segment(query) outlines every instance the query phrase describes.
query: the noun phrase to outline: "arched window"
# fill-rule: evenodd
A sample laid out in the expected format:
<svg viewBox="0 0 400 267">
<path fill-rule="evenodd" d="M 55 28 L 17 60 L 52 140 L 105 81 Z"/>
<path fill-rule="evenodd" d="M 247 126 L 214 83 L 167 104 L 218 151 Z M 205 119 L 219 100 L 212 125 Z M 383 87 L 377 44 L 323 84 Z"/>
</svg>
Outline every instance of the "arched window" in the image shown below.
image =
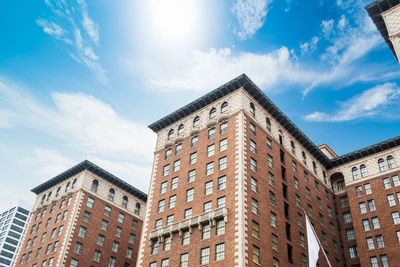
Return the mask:
<svg viewBox="0 0 400 267">
<path fill-rule="evenodd" d="M 293 154 L 295 154 L 295 145 L 293 141 L 289 142 L 291 143 L 291 149 Z"/>
<path fill-rule="evenodd" d="M 327 176 L 325 171 L 322 172 L 323 175 L 324 183 L 327 184 Z"/>
<path fill-rule="evenodd" d="M 312 164 L 313 166 L 313 170 L 316 175 L 317 175 L 317 167 L 315 162 L 313 160 Z"/>
<path fill-rule="evenodd" d="M 255 107 L 253 103 L 251 101 L 250 104 L 250 113 L 254 118 L 255 116 Z"/>
<path fill-rule="evenodd" d="M 115 190 L 111 188 L 109 191 L 108 196 L 108 200 L 109 200 L 113 201 L 114 199 L 115 194 Z"/>
<path fill-rule="evenodd" d="M 386 166 L 383 158 L 380 158 L 378 161 L 378 165 L 381 172 L 385 171 L 386 170 Z"/>
<path fill-rule="evenodd" d="M 228 102 L 223 102 L 223 104 L 221 106 L 221 113 L 227 112 L 228 110 Z"/>
<path fill-rule="evenodd" d="M 193 121 L 193 127 L 199 126 L 200 120 L 199 116 L 196 116 Z"/>
<path fill-rule="evenodd" d="M 268 131 L 271 131 L 271 123 L 270 118 L 267 117 L 266 120 L 266 127 Z"/>
<path fill-rule="evenodd" d="M 358 170 L 357 167 L 353 167 L 352 170 L 352 171 L 353 180 L 358 180 L 359 178 Z"/>
<path fill-rule="evenodd" d="M 361 177 L 363 178 L 367 176 L 367 173 L 366 166 L 363 164 L 361 165 L 360 166 Z"/>
<path fill-rule="evenodd" d="M 47 200 L 45 201 L 49 201 L 52 194 L 52 192 L 48 192 L 50 193 L 47 195 Z"/>
<path fill-rule="evenodd" d="M 210 110 L 209 117 L 210 119 L 215 117 L 216 115 L 216 108 L 214 107 Z"/>
<path fill-rule="evenodd" d="M 71 183 L 69 182 L 68 182 L 65 188 L 65 192 L 67 192 L 69 189 Z"/>
<path fill-rule="evenodd" d="M 42 199 L 41 200 L 41 204 L 43 204 L 45 200 L 46 196 L 47 195 L 43 195 Z"/>
<path fill-rule="evenodd" d="M 140 213 L 141 206 L 140 203 L 137 202 L 135 208 L 135 213 L 138 214 Z"/>
<path fill-rule="evenodd" d="M 122 203 L 122 207 L 127 208 L 128 201 L 128 197 L 127 196 L 123 196 Z"/>
<path fill-rule="evenodd" d="M 93 192 L 97 192 L 98 187 L 99 183 L 98 180 L 93 180 L 92 182 L 91 191 Z"/>
<path fill-rule="evenodd" d="M 58 187 L 57 191 L 56 192 L 56 197 L 59 196 L 60 190 L 61 192 L 61 187 Z"/>
<path fill-rule="evenodd" d="M 174 134 L 174 130 L 172 129 L 171 129 L 168 134 L 168 140 L 171 140 L 172 139 Z"/>
<path fill-rule="evenodd" d="M 392 155 L 390 155 L 387 157 L 387 161 L 389 169 L 391 169 L 395 168 L 395 164 L 394 159 Z"/>
<path fill-rule="evenodd" d="M 73 189 L 75 187 L 77 180 L 78 179 L 74 179 L 72 185 L 71 189 Z"/>
<path fill-rule="evenodd" d="M 179 135 L 183 135 L 184 129 L 184 125 L 182 124 L 178 127 L 178 131 L 177 134 Z"/>
</svg>

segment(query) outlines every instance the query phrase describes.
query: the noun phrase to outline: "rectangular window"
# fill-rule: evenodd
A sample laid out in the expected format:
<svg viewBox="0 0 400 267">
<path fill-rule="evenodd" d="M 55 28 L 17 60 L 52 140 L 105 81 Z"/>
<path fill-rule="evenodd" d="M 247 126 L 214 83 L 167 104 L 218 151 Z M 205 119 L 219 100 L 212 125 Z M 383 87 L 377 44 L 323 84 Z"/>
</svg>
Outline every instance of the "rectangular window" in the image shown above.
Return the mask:
<svg viewBox="0 0 400 267">
<path fill-rule="evenodd" d="M 364 231 L 369 231 L 371 230 L 370 226 L 369 221 L 368 219 L 363 219 L 362 222 L 363 227 Z"/>
<path fill-rule="evenodd" d="M 298 225 L 301 226 L 303 226 L 303 217 L 301 213 L 298 213 L 297 220 L 298 218 L 297 222 L 298 220 Z"/>
<path fill-rule="evenodd" d="M 270 198 L 269 198 L 270 200 L 270 204 L 274 206 L 276 206 L 276 199 L 275 192 L 274 194 L 271 190 L 270 193 Z"/>
<path fill-rule="evenodd" d="M 181 254 L 180 257 L 180 262 L 179 267 L 188 267 L 189 265 L 189 254 L 187 253 L 183 253 L 185 254 Z"/>
<path fill-rule="evenodd" d="M 292 161 L 292 167 L 294 172 L 297 173 L 298 169 L 297 164 L 295 161 Z"/>
<path fill-rule="evenodd" d="M 162 219 L 157 219 L 155 222 L 155 229 L 158 229 L 162 227 Z"/>
<path fill-rule="evenodd" d="M 191 182 L 195 181 L 196 171 L 194 168 L 192 171 L 191 169 L 188 173 L 188 183 L 192 183 Z"/>
<path fill-rule="evenodd" d="M 347 240 L 354 240 L 355 238 L 355 233 L 353 228 L 349 229 L 346 229 L 346 234 Z"/>
<path fill-rule="evenodd" d="M 184 212 L 184 219 L 188 219 L 188 218 L 192 217 L 192 208 L 188 208 L 190 209 L 186 209 Z"/>
<path fill-rule="evenodd" d="M 207 162 L 206 169 L 206 174 L 207 176 L 213 174 L 214 172 L 214 162 L 209 162 L 208 164 Z"/>
<path fill-rule="evenodd" d="M 90 197 L 88 197 L 87 201 L 86 206 L 90 208 L 93 208 L 94 204 L 94 199 Z"/>
<path fill-rule="evenodd" d="M 278 242 L 278 236 L 277 236 L 274 234 L 272 234 L 272 249 L 276 251 L 279 251 Z"/>
<path fill-rule="evenodd" d="M 222 140 L 219 142 L 219 151 L 221 152 L 226 150 L 227 148 L 227 140 L 226 138 Z"/>
<path fill-rule="evenodd" d="M 300 196 L 296 194 L 295 196 L 296 198 L 296 205 L 299 207 L 301 207 L 301 200 Z"/>
<path fill-rule="evenodd" d="M 273 227 L 277 228 L 277 215 L 273 212 L 271 212 L 270 215 L 271 222 L 271 226 L 273 226 Z"/>
<path fill-rule="evenodd" d="M 391 213 L 393 221 L 393 222 L 395 225 L 400 224 L 400 217 L 398 212 L 393 212 Z"/>
<path fill-rule="evenodd" d="M 384 189 L 390 189 L 392 187 L 391 184 L 390 179 L 388 178 L 383 178 Z"/>
<path fill-rule="evenodd" d="M 371 220 L 373 228 L 374 229 L 380 229 L 379 218 L 377 217 L 372 217 Z"/>
<path fill-rule="evenodd" d="M 207 157 L 213 156 L 215 153 L 215 144 L 211 144 L 213 145 L 209 145 L 207 148 Z"/>
<path fill-rule="evenodd" d="M 312 206 L 308 204 L 307 207 L 308 213 L 310 217 L 313 217 L 313 210 Z"/>
<path fill-rule="evenodd" d="M 252 235 L 257 238 L 259 238 L 259 224 L 257 222 L 253 221 L 252 222 Z"/>
<path fill-rule="evenodd" d="M 179 170 L 180 168 L 180 160 L 176 160 L 175 162 L 174 160 L 173 168 L 173 172 L 175 172 Z"/>
<path fill-rule="evenodd" d="M 259 213 L 258 205 L 258 201 L 256 199 L 252 198 L 252 211 L 253 213 L 258 215 Z"/>
<path fill-rule="evenodd" d="M 387 195 L 387 199 L 389 206 L 389 207 L 397 205 L 396 204 L 395 198 L 393 194 L 389 194 L 391 195 Z"/>
<path fill-rule="evenodd" d="M 342 214 L 344 222 L 344 223 L 348 223 L 352 222 L 352 217 L 350 212 L 347 212 Z"/>
<path fill-rule="evenodd" d="M 257 153 L 256 144 L 253 140 L 250 140 L 250 151 L 256 154 Z"/>
<path fill-rule="evenodd" d="M 170 197 L 169 200 L 169 209 L 171 209 L 175 207 L 176 201 L 176 195 L 174 195 Z"/>
<path fill-rule="evenodd" d="M 183 232 L 182 235 L 182 246 L 189 245 L 190 243 L 190 232 L 187 230 Z"/>
<path fill-rule="evenodd" d="M 362 214 L 367 213 L 366 205 L 365 202 L 361 202 L 360 204 L 359 202 L 359 207 L 361 215 Z"/>
<path fill-rule="evenodd" d="M 192 189 L 188 189 L 186 192 L 186 202 L 190 202 L 193 201 L 194 193 L 194 188 L 190 188 Z"/>
<path fill-rule="evenodd" d="M 172 155 L 172 149 L 170 148 L 171 149 L 167 149 L 165 152 L 165 160 L 169 159 Z"/>
<path fill-rule="evenodd" d="M 220 134 L 226 133 L 228 128 L 227 129 L 227 125 L 228 127 L 227 122 L 224 122 L 220 124 Z"/>
<path fill-rule="evenodd" d="M 223 170 L 227 168 L 227 157 L 225 156 L 226 157 L 219 158 L 219 170 Z"/>
<path fill-rule="evenodd" d="M 386 255 L 380 255 L 380 258 L 382 267 L 389 267 L 389 263 Z"/>
<path fill-rule="evenodd" d="M 304 173 L 304 178 L 307 183 L 309 182 L 309 176 L 307 172 L 305 170 Z"/>
<path fill-rule="evenodd" d="M 275 184 L 274 175 L 270 172 L 268 172 L 268 181 L 271 186 L 274 186 Z"/>
<path fill-rule="evenodd" d="M 273 164 L 274 166 L 273 161 L 273 157 L 272 156 L 268 154 L 267 157 L 268 166 L 271 168 L 273 168 Z"/>
<path fill-rule="evenodd" d="M 173 214 L 168 216 L 167 217 L 166 225 L 170 225 L 173 224 L 174 220 L 174 215 Z"/>
<path fill-rule="evenodd" d="M 182 150 L 182 144 L 177 144 L 175 148 L 175 155 L 181 154 Z"/>
<path fill-rule="evenodd" d="M 108 221 L 102 220 L 101 224 L 100 229 L 104 231 L 107 231 L 108 225 Z"/>
<path fill-rule="evenodd" d="M 130 232 L 129 242 L 130 244 L 134 244 L 136 237 L 136 235 L 131 233 Z"/>
<path fill-rule="evenodd" d="M 376 238 L 377 248 L 384 248 L 384 243 L 382 235 L 377 235 Z"/>
<path fill-rule="evenodd" d="M 169 251 L 171 248 L 171 244 L 172 240 L 171 236 L 167 236 L 169 237 L 165 237 L 163 245 L 163 251 Z"/>
<path fill-rule="evenodd" d="M 170 168 L 169 163 L 167 166 L 166 164 L 163 168 L 163 176 L 165 176 L 169 175 L 169 170 Z"/>
<path fill-rule="evenodd" d="M 299 190 L 299 181 L 295 176 L 294 178 L 294 185 L 295 189 Z"/>
<path fill-rule="evenodd" d="M 74 253 L 81 255 L 82 251 L 83 244 L 79 242 L 76 242 L 74 250 Z"/>
<path fill-rule="evenodd" d="M 311 199 L 311 192 L 309 188 L 307 186 L 306 189 L 306 197 L 309 199 Z"/>
<path fill-rule="evenodd" d="M 364 184 L 365 194 L 367 195 L 372 194 L 372 190 L 370 184 L 368 183 L 366 184 Z"/>
<path fill-rule="evenodd" d="M 252 191 L 257 192 L 258 192 L 258 181 L 253 177 L 251 177 L 251 187 Z"/>
<path fill-rule="evenodd" d="M 205 183 L 205 190 L 204 192 L 206 192 L 203 194 L 207 195 L 212 194 L 213 188 L 213 181 L 209 181 Z"/>
<path fill-rule="evenodd" d="M 194 136 L 193 138 L 192 136 L 191 142 L 191 146 L 192 148 L 197 146 L 198 144 L 198 136 Z"/>
<path fill-rule="evenodd" d="M 256 135 L 256 126 L 254 124 L 250 123 L 250 132 L 254 135 Z"/>
<path fill-rule="evenodd" d="M 299 236 L 300 246 L 305 247 L 305 238 L 304 233 L 303 235 L 300 231 Z"/>
<path fill-rule="evenodd" d="M 111 207 L 107 206 L 105 206 L 104 213 L 104 215 L 109 217 L 111 214 Z"/>
<path fill-rule="evenodd" d="M 379 266 L 378 262 L 377 257 L 373 256 L 374 257 L 370 257 L 371 267 L 379 267 Z"/>
<path fill-rule="evenodd" d="M 172 177 L 171 184 L 171 190 L 173 190 L 177 188 L 178 186 L 178 177 L 174 177 L 173 179 Z"/>
<path fill-rule="evenodd" d="M 253 245 L 253 251 L 252 255 L 253 257 L 252 256 L 253 262 L 255 262 L 256 264 L 260 264 L 260 250 L 257 246 Z"/>
<path fill-rule="evenodd" d="M 79 237 L 84 238 L 86 237 L 87 228 L 82 226 L 81 226 L 79 230 L 78 235 Z"/>
<path fill-rule="evenodd" d="M 130 259 L 131 257 L 132 259 L 133 250 L 131 248 L 127 248 L 126 257 Z"/>
<path fill-rule="evenodd" d="M 218 178 L 218 190 L 222 190 L 226 188 L 226 177 L 225 175 Z"/>
<path fill-rule="evenodd" d="M 118 221 L 120 223 L 124 223 L 125 215 L 126 214 L 120 213 L 119 212 Z"/>
<path fill-rule="evenodd" d="M 202 248 L 201 251 L 200 256 L 201 256 L 200 260 L 200 264 L 202 265 L 207 264 L 209 264 L 210 248 L 208 247 L 204 248 Z"/>
<path fill-rule="evenodd" d="M 159 213 L 164 211 L 165 203 L 165 199 L 161 200 L 158 202 L 158 207 L 157 212 Z"/>
<path fill-rule="evenodd" d="M 203 211 L 204 213 L 208 212 L 212 210 L 212 201 L 207 201 L 209 202 L 205 202 L 203 205 Z"/>
<path fill-rule="evenodd" d="M 189 163 L 191 165 L 196 163 L 197 161 L 197 152 L 194 152 L 190 154 L 190 158 Z"/>
<path fill-rule="evenodd" d="M 167 188 L 168 182 L 166 181 L 164 182 L 162 182 L 160 188 L 160 194 L 163 194 L 167 192 Z"/>
<path fill-rule="evenodd" d="M 216 222 L 216 233 L 217 237 L 219 235 L 225 234 L 225 221 L 222 219 L 218 220 Z"/>
<path fill-rule="evenodd" d="M 267 143 L 267 147 L 272 150 L 272 142 L 270 138 L 269 140 L 268 136 L 266 139 Z"/>
<path fill-rule="evenodd" d="M 224 243 L 219 243 L 221 244 L 217 244 L 215 248 L 215 261 L 220 261 L 224 260 L 224 256 L 225 248 Z"/>
<path fill-rule="evenodd" d="M 251 158 L 250 159 L 250 167 L 253 172 L 257 172 L 257 161 L 255 159 Z"/>
<path fill-rule="evenodd" d="M 396 232 L 398 243 L 400 243 L 400 231 L 396 231 Z"/>
<path fill-rule="evenodd" d="M 367 201 L 368 203 L 369 211 L 375 211 L 376 209 L 375 204 L 373 199 Z"/>
<path fill-rule="evenodd" d="M 220 208 L 225 207 L 226 201 L 226 197 L 224 196 L 222 197 L 221 197 L 217 199 L 217 208 Z"/>
<path fill-rule="evenodd" d="M 211 228 L 210 224 L 206 224 L 202 226 L 202 240 L 209 239 L 211 236 Z"/>
<path fill-rule="evenodd" d="M 396 187 L 400 186 L 400 180 L 398 175 L 394 175 L 393 177 L 392 175 L 392 179 L 393 181 L 394 187 Z"/>
<path fill-rule="evenodd" d="M 215 137 L 216 130 L 214 126 L 213 128 L 208 129 L 208 138 L 209 140 Z"/>
<path fill-rule="evenodd" d="M 358 250 L 357 246 L 352 246 L 350 247 L 349 248 L 349 252 L 350 258 L 358 258 Z"/>
<path fill-rule="evenodd" d="M 97 239 L 97 243 L 96 244 L 100 246 L 103 246 L 104 245 L 105 237 L 106 236 L 104 236 L 100 234 L 99 234 Z"/>
<path fill-rule="evenodd" d="M 322 209 L 322 203 L 321 198 L 317 197 L 317 202 L 318 208 Z"/>
<path fill-rule="evenodd" d="M 153 255 L 158 254 L 159 248 L 159 240 L 155 239 L 157 240 L 152 241 L 151 248 L 151 255 Z"/>
<path fill-rule="evenodd" d="M 375 247 L 374 242 L 372 237 L 368 237 L 367 239 L 366 237 L 366 241 L 368 249 L 368 250 L 372 250 L 376 248 Z"/>
</svg>

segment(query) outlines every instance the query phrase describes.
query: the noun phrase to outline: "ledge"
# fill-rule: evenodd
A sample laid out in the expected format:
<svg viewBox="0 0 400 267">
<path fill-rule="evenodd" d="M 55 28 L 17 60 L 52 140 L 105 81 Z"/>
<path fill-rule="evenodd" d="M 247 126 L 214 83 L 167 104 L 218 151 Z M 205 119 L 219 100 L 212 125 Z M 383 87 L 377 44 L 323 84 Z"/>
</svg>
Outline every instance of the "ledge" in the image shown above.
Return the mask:
<svg viewBox="0 0 400 267">
<path fill-rule="evenodd" d="M 149 237 L 150 239 L 161 238 L 162 236 L 169 235 L 173 233 L 179 232 L 184 229 L 188 229 L 194 227 L 203 223 L 212 221 L 220 218 L 224 218 L 225 222 L 227 222 L 227 218 L 228 212 L 226 207 L 221 208 L 217 209 L 204 213 L 198 215 L 172 224 L 161 228 L 157 229 L 151 231 Z"/>
</svg>

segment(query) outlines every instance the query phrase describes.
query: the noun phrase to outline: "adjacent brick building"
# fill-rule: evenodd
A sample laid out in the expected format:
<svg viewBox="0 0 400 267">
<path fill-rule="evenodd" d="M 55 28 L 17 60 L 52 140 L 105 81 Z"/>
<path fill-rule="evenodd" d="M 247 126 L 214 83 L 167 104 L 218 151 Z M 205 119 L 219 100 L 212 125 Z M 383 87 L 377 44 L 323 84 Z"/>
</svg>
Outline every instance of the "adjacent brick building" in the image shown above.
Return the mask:
<svg viewBox="0 0 400 267">
<path fill-rule="evenodd" d="M 244 74 L 220 87 L 149 126 L 158 135 L 144 225 L 137 267 L 201 266 L 307 266 L 307 245 L 305 223 L 305 212 L 307 212 L 332 266 L 400 266 L 400 257 L 395 255 L 400 248 L 400 219 L 398 215 L 400 204 L 400 184 L 398 177 L 400 162 L 400 137 L 338 157 L 326 144 L 318 147 L 294 125 L 248 77 Z M 320 251 L 319 266 L 329 266 Z M 370 230 L 365 224 L 368 219 Z"/>
<path fill-rule="evenodd" d="M 65 172 L 36 187 L 31 191 L 38 195 L 24 237 L 18 252 L 14 266 L 44 267 L 79 266 L 135 266 L 146 203 L 147 195 L 92 163 L 88 161 L 83 161 Z"/>
</svg>

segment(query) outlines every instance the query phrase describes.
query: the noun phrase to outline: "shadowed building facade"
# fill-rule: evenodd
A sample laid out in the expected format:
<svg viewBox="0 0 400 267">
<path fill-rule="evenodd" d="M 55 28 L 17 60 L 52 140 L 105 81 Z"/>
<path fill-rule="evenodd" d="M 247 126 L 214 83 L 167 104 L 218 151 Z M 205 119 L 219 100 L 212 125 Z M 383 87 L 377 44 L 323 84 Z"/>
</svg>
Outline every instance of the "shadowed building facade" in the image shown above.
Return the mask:
<svg viewBox="0 0 400 267">
<path fill-rule="evenodd" d="M 44 267 L 79 266 L 135 266 L 140 237 L 145 210 L 147 195 L 92 163 L 88 161 L 83 161 L 65 172 L 36 187 L 32 190 L 37 196 L 27 229 L 18 252 L 14 266 Z"/>
</svg>

